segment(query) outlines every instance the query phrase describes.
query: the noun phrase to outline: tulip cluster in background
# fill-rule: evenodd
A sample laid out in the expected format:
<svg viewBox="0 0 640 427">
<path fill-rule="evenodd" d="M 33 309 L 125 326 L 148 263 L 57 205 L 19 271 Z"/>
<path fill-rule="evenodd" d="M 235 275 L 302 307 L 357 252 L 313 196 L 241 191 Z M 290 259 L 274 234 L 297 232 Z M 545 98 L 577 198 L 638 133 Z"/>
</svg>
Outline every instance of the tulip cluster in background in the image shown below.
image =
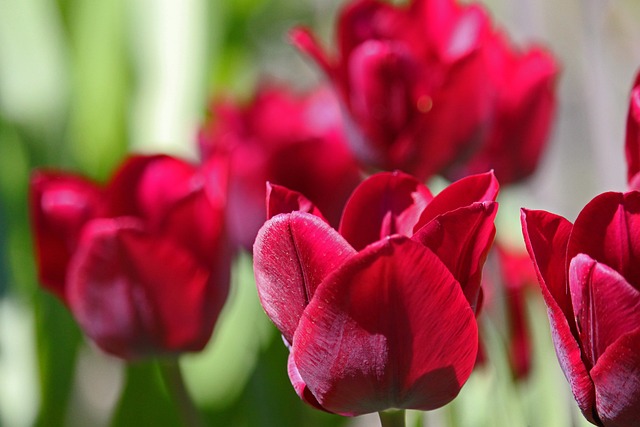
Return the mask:
<svg viewBox="0 0 640 427">
<path fill-rule="evenodd" d="M 399 422 L 398 413 L 377 411 L 405 408 L 408 426 L 635 426 L 640 405 L 638 336 L 635 223 L 640 164 L 639 9 L 635 2 L 494 0 L 478 3 L 448 0 L 286 0 L 115 2 L 8 0 L 0 5 L 0 282 L 0 426 L 110 425 L 365 426 Z"/>
</svg>

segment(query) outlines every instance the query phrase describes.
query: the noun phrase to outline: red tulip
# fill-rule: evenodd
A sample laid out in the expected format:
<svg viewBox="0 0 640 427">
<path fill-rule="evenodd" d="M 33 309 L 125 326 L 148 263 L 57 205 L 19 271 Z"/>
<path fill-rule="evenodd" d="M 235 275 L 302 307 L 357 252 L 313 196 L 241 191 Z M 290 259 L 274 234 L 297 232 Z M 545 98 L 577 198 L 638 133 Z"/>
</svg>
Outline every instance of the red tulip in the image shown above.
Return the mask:
<svg viewBox="0 0 640 427">
<path fill-rule="evenodd" d="M 502 185 L 519 181 L 531 175 L 536 169 L 548 139 L 555 110 L 555 84 L 558 72 L 558 68 L 551 54 L 536 45 L 523 52 L 514 50 L 502 33 L 498 32 L 486 42 L 489 47 L 484 50 L 489 70 L 489 81 L 493 86 L 497 96 L 487 137 L 480 141 L 470 158 L 459 158 L 448 174 L 454 178 L 493 169 Z"/>
<path fill-rule="evenodd" d="M 393 408 L 434 409 L 447 403 L 455 397 L 473 369 L 477 348 L 477 327 L 474 315 L 480 292 L 481 269 L 495 233 L 493 222 L 496 212 L 497 182 L 492 174 L 477 175 L 455 182 L 434 198 L 425 186 L 411 176 L 395 172 L 375 174 L 357 187 L 346 205 L 338 232 L 313 212 L 317 209 L 300 194 L 276 185 L 269 192 L 270 218 L 259 231 L 254 247 L 254 270 L 261 302 L 267 314 L 282 333 L 290 351 L 288 371 L 292 384 L 302 399 L 318 408 L 344 415 L 355 415 Z"/>
<path fill-rule="evenodd" d="M 626 143 L 625 147 L 628 169 L 627 178 L 630 188 L 636 190 L 640 189 L 640 72 L 639 72 L 634 83 L 630 98 L 630 102 L 627 120 L 626 137 Z"/>
<path fill-rule="evenodd" d="M 306 28 L 292 31 L 292 41 L 320 65 L 339 93 L 350 117 L 350 142 L 356 154 L 363 162 L 386 170 L 401 169 L 423 179 L 439 172 L 482 138 L 486 131 L 493 101 L 492 88 L 486 83 L 489 77 L 483 55 L 485 40 L 491 33 L 486 12 L 476 5 L 460 5 L 450 0 L 414 0 L 406 7 L 398 7 L 377 0 L 356 0 L 348 5 L 340 14 L 337 31 L 338 51 L 336 58 L 328 57 Z"/>
<path fill-rule="evenodd" d="M 138 156 L 127 159 L 105 188 L 76 175 L 45 171 L 37 171 L 31 180 L 30 201 L 40 281 L 66 304 L 86 334 L 104 351 L 126 359 L 134 359 L 149 355 L 201 350 L 207 342 L 228 293 L 229 255 L 226 249 L 223 228 L 223 213 L 225 190 L 223 169 L 199 170 L 195 166 L 167 156 Z"/>
<path fill-rule="evenodd" d="M 202 127 L 199 139 L 202 154 L 205 159 L 230 158 L 230 175 L 228 209 L 228 224 L 232 238 L 239 244 L 250 250 L 257 232 L 265 219 L 265 182 L 270 181 L 302 192 L 319 206 L 331 222 L 337 226 L 342 208 L 349 195 L 361 179 L 358 166 L 346 146 L 339 104 L 330 91 L 322 89 L 300 96 L 282 88 L 262 86 L 258 91 L 254 100 L 247 107 L 228 102 L 219 102 L 212 105 L 212 119 Z"/>
<path fill-rule="evenodd" d="M 579 214 L 574 225 L 562 217 L 543 211 L 522 211 L 523 232 L 529 253 L 534 262 L 544 299 L 547 305 L 553 340 L 559 361 L 579 406 L 586 418 L 594 424 L 602 426 L 628 426 L 640 424 L 640 238 L 640 193 L 634 191 L 626 193 L 604 193 L 593 199 Z"/>
</svg>

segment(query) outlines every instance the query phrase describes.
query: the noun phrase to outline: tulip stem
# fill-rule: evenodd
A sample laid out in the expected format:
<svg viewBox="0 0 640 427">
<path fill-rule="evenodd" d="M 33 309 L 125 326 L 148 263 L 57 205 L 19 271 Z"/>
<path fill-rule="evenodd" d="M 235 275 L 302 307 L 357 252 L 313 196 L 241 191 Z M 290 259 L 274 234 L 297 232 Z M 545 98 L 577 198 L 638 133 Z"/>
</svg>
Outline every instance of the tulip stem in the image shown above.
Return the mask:
<svg viewBox="0 0 640 427">
<path fill-rule="evenodd" d="M 203 427 L 206 425 L 203 420 L 200 413 L 194 403 L 186 387 L 180 367 L 177 359 L 169 359 L 159 361 L 160 370 L 165 384 L 177 408 L 185 426 L 190 427 Z"/>
<path fill-rule="evenodd" d="M 382 427 L 405 427 L 405 410 L 387 410 L 379 412 L 379 415 Z"/>
</svg>

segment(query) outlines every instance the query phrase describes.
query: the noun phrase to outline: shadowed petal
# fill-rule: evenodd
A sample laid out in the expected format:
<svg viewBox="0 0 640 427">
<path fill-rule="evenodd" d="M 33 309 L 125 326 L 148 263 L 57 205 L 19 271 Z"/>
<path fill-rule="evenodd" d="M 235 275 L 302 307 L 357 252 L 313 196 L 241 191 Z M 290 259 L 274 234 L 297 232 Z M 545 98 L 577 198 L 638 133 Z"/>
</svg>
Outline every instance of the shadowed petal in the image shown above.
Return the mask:
<svg viewBox="0 0 640 427">
<path fill-rule="evenodd" d="M 284 214 L 297 211 L 310 213 L 326 221 L 320 211 L 312 202 L 299 192 L 291 190 L 285 187 L 267 182 L 267 220 L 279 214 Z"/>
<path fill-rule="evenodd" d="M 397 171 L 381 173 L 372 176 L 358 186 L 347 203 L 345 207 L 340 227 L 340 233 L 357 251 L 370 244 L 392 234 L 411 235 L 414 226 L 419 216 L 432 197 L 428 188 L 409 175 Z"/>
<path fill-rule="evenodd" d="M 210 275 L 207 269 L 202 267 L 186 252 L 169 241 L 154 238 L 143 231 L 139 222 L 132 218 L 96 219 L 86 225 L 78 250 L 71 262 L 68 275 L 67 296 L 70 308 L 83 330 L 105 351 L 127 359 L 142 357 L 151 354 L 201 350 L 209 340 L 217 314 L 209 309 L 209 285 Z"/>
<path fill-rule="evenodd" d="M 287 368 L 289 378 L 296 392 L 301 399 L 310 405 L 317 409 L 329 412 L 324 408 L 320 405 L 315 397 L 310 391 L 300 376 L 299 372 L 296 366 L 291 353 L 289 353 Z"/>
<path fill-rule="evenodd" d="M 523 234 L 526 246 L 534 265 L 547 310 L 554 345 L 560 365 L 568 381 L 579 408 L 587 419 L 594 423 L 595 399 L 594 388 L 581 354 L 577 339 L 578 335 L 566 277 L 566 260 L 565 256 L 572 224 L 563 217 L 543 211 L 537 211 L 522 209 L 521 218 Z"/>
<path fill-rule="evenodd" d="M 293 340 L 292 354 L 301 377 L 322 406 L 331 411 L 345 415 L 355 415 L 393 408 L 434 409 L 444 405 L 455 397 L 473 369 L 476 357 L 478 338 L 474 316 L 458 284 L 447 269 L 429 249 L 403 236 L 396 235 L 371 245 L 350 259 L 339 269 L 321 283 L 301 319 Z"/>
<path fill-rule="evenodd" d="M 599 358 L 611 344 L 623 335 L 635 329 L 640 327 L 640 292 L 628 283 L 619 273 L 607 266 L 597 262 L 585 254 L 578 254 L 570 263 L 569 279 L 572 301 L 575 308 L 578 330 L 583 346 L 583 350 L 594 367 Z"/>
<path fill-rule="evenodd" d="M 619 272 L 633 286 L 640 290 L 640 239 L 634 237 L 640 233 L 640 193 L 634 191 L 626 193 L 607 192 L 597 196 L 585 206 L 578 216 L 573 227 L 567 251 L 567 260 L 571 259 L 580 253 L 584 253 L 599 262 L 605 264 Z"/>
<path fill-rule="evenodd" d="M 469 176 L 461 179 L 451 184 L 434 197 L 433 199 L 422 213 L 418 221 L 412 231 L 417 232 L 420 228 L 439 215 L 478 202 L 491 201 L 495 201 L 497 197 L 499 189 L 499 184 L 492 171 L 486 173 Z"/>
<path fill-rule="evenodd" d="M 68 264 L 77 244 L 82 228 L 86 222 L 99 215 L 102 196 L 102 190 L 95 184 L 83 178 L 68 174 L 52 172 L 36 172 L 31 179 L 29 197 L 31 220 L 34 229 L 35 247 L 38 266 L 39 279 L 46 288 L 64 300 L 64 287 Z"/>
<path fill-rule="evenodd" d="M 254 260 L 254 272 L 259 296 L 264 310 L 289 343 L 291 343 L 302 312 L 312 298 L 319 283 L 331 272 L 341 265 L 344 261 L 355 253 L 354 249 L 332 228 L 321 219 L 309 213 L 295 212 L 289 214 L 280 214 L 267 221 L 258 234 L 253 248 Z"/>
<path fill-rule="evenodd" d="M 467 299 L 475 312 L 477 307 L 478 297 L 482 276 L 482 268 L 494 239 L 495 233 L 494 219 L 497 212 L 497 202 L 482 202 L 447 212 L 437 217 L 416 232 L 412 239 L 421 243 L 431 249 L 447 267 L 454 277 L 460 284 Z"/>
<path fill-rule="evenodd" d="M 623 336 L 606 349 L 591 372 L 596 390 L 596 403 L 598 414 L 604 425 L 608 427 L 623 427 L 640 425 L 640 369 L 640 327 Z"/>
</svg>

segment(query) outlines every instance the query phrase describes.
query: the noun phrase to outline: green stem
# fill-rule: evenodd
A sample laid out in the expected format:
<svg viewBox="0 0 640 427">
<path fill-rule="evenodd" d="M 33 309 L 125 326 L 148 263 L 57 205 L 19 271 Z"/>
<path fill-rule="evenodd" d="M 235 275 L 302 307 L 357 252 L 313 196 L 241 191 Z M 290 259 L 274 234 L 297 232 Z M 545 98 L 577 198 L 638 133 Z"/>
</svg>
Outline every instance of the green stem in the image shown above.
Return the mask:
<svg viewBox="0 0 640 427">
<path fill-rule="evenodd" d="M 379 412 L 379 415 L 382 427 L 405 427 L 405 410 L 387 410 Z"/>
<path fill-rule="evenodd" d="M 177 359 L 168 359 L 159 361 L 160 368 L 165 385 L 177 407 L 183 422 L 186 427 L 204 427 L 205 425 L 200 413 L 196 407 L 186 387 L 179 364 Z"/>
</svg>

